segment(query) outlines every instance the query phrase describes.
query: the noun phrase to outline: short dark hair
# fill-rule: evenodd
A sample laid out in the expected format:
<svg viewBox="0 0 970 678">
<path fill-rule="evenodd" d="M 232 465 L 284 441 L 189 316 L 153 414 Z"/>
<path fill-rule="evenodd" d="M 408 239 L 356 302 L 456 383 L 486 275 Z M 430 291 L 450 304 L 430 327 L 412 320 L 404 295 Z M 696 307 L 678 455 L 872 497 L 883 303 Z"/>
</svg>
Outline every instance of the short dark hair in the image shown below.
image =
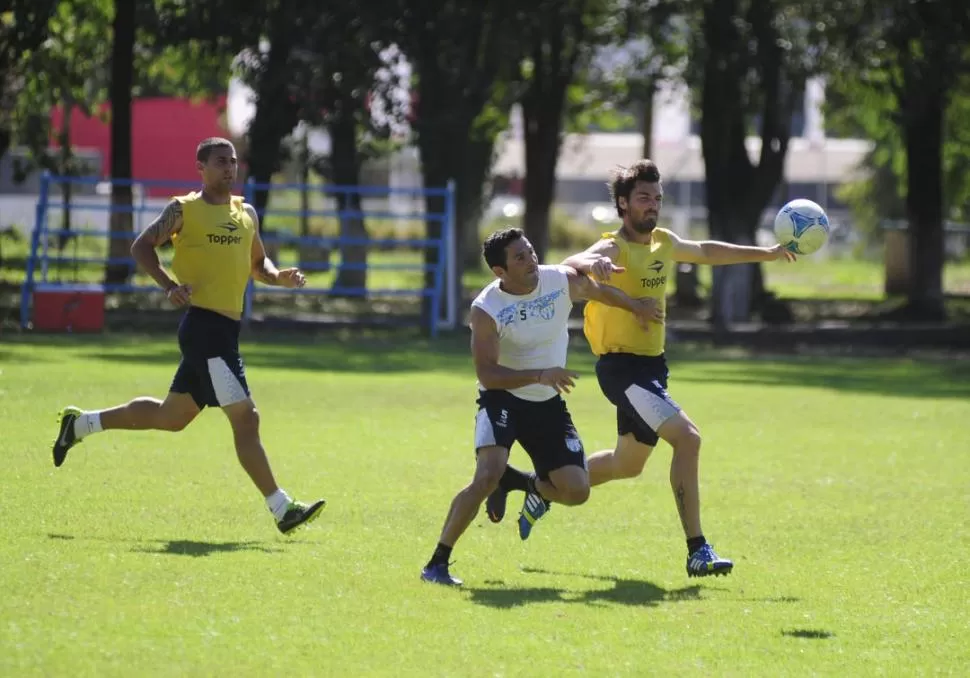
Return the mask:
<svg viewBox="0 0 970 678">
<path fill-rule="evenodd" d="M 212 151 L 218 148 L 229 148 L 235 151 L 235 147 L 230 140 L 220 137 L 210 137 L 202 140 L 198 145 L 196 157 L 198 162 L 207 163 Z"/>
<path fill-rule="evenodd" d="M 524 237 L 524 231 L 519 228 L 511 227 L 494 232 L 485 239 L 482 250 L 485 261 L 490 268 L 496 266 L 505 269 L 507 268 L 507 261 L 506 248 L 512 243 Z"/>
<path fill-rule="evenodd" d="M 622 218 L 625 212 L 619 205 L 619 197 L 628 200 L 635 185 L 638 181 L 650 183 L 660 183 L 661 179 L 658 167 L 654 162 L 648 159 L 641 159 L 628 168 L 619 168 L 612 173 L 608 186 L 611 198 L 616 208 L 618 216 Z"/>
</svg>

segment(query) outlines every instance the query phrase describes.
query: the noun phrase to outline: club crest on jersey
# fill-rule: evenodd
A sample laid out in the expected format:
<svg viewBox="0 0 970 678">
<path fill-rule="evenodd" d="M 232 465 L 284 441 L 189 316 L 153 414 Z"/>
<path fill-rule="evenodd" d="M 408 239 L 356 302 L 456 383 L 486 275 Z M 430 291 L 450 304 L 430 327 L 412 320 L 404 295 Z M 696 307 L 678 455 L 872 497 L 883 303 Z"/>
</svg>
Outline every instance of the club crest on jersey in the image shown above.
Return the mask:
<svg viewBox="0 0 970 678">
<path fill-rule="evenodd" d="M 503 326 L 531 319 L 551 320 L 555 314 L 555 302 L 565 291 L 561 288 L 532 300 L 518 302 L 502 309 L 497 315 L 498 322 Z"/>
</svg>

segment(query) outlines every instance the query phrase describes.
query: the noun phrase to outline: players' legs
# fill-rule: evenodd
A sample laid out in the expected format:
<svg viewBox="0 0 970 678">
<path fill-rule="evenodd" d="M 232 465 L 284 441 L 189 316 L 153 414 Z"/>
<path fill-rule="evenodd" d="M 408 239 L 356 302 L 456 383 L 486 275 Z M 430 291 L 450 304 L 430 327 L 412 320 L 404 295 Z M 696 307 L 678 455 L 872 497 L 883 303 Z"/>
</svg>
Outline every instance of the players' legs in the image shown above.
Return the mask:
<svg viewBox="0 0 970 678">
<path fill-rule="evenodd" d="M 633 478 L 640 475 L 654 447 L 638 441 L 632 432 L 618 436 L 615 449 L 609 450 L 601 450 L 590 456 L 588 460 L 589 480 L 591 487 L 615 480 Z"/>
<path fill-rule="evenodd" d="M 670 482 L 682 526 L 688 540 L 702 537 L 699 492 L 699 458 L 701 439 L 698 429 L 685 413 L 681 411 L 663 423 L 658 430 L 659 436 L 670 444 L 673 449 L 670 471 Z"/>
<path fill-rule="evenodd" d="M 103 410 L 85 411 L 75 406 L 64 407 L 59 414 L 58 432 L 53 447 L 54 466 L 60 466 L 65 462 L 67 452 L 87 436 L 107 430 L 146 430 L 181 431 L 197 416 L 201 409 L 192 396 L 186 393 L 170 392 L 164 401 L 148 397 L 139 397 L 125 404 Z"/>
<path fill-rule="evenodd" d="M 271 469 L 266 453 L 260 438 L 259 427 L 259 414 L 254 402 L 250 397 L 221 407 L 231 426 L 238 460 L 254 484 L 264 497 L 269 497 L 279 490 Z"/>
<path fill-rule="evenodd" d="M 559 468 L 549 472 L 548 479 L 536 478 L 535 486 L 541 496 L 551 502 L 574 506 L 583 504 L 589 499 L 590 487 L 589 475 L 584 467 L 571 465 Z"/>
<path fill-rule="evenodd" d="M 449 508 L 436 548 L 422 572 L 422 579 L 428 582 L 452 586 L 460 586 L 463 582 L 449 574 L 449 560 L 455 544 L 475 518 L 482 503 L 498 486 L 509 457 L 509 448 L 498 445 L 490 445 L 477 449 L 476 468 L 471 482 L 455 496 Z"/>
<path fill-rule="evenodd" d="M 201 409 L 190 394 L 184 393 L 169 392 L 163 402 L 149 396 L 136 398 L 123 405 L 89 414 L 100 417 L 101 430 L 156 430 L 176 432 L 183 430 L 200 413 Z M 83 417 L 80 423 L 84 425 Z"/>
<path fill-rule="evenodd" d="M 491 446 L 478 449 L 475 471 L 471 482 L 458 493 L 453 500 L 448 513 L 440 536 L 439 543 L 452 548 L 476 516 L 481 505 L 489 494 L 497 488 L 506 466 L 509 456 L 509 449 L 498 446 Z"/>
</svg>

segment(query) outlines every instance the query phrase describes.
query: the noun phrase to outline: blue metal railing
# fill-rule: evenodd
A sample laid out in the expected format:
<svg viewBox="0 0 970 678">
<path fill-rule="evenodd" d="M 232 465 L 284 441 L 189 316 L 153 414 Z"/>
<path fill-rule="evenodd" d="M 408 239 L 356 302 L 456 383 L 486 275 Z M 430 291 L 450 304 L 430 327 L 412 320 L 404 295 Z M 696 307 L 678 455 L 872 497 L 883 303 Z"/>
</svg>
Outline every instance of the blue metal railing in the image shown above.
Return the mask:
<svg viewBox="0 0 970 678">
<path fill-rule="evenodd" d="M 308 272 L 334 267 L 346 270 L 388 270 L 420 272 L 423 286 L 424 274 L 432 273 L 433 285 L 406 289 L 378 289 L 370 287 L 309 287 L 290 289 L 265 286 L 256 287 L 251 279 L 247 288 L 244 304 L 243 320 L 251 319 L 254 291 L 299 295 L 382 296 L 428 298 L 431 311 L 426 319 L 431 336 L 437 336 L 443 303 L 446 323 L 453 322 L 453 293 L 445 288 L 445 274 L 453 271 L 455 192 L 453 181 L 447 187 L 426 189 L 367 186 L 344 186 L 288 184 L 258 184 L 251 180 L 241 188 L 246 201 L 252 204 L 257 191 L 306 190 L 327 195 L 354 194 L 365 197 L 401 195 L 419 198 L 442 198 L 444 207 L 441 212 L 398 212 L 383 210 L 296 210 L 268 207 L 260 217 L 330 217 L 340 219 L 391 219 L 441 223 L 440 236 L 433 238 L 381 238 L 298 236 L 285 233 L 263 234 L 263 242 L 293 245 L 306 245 L 337 250 L 349 246 L 392 248 L 431 249 L 437 253 L 433 263 L 393 264 L 341 262 L 335 265 L 325 263 L 304 265 Z M 48 277 L 50 265 L 80 264 L 127 265 L 134 269 L 135 263 L 131 257 L 68 256 L 49 253 L 51 237 L 65 236 L 64 230 L 48 228 L 50 209 L 65 209 L 140 214 L 160 211 L 157 206 L 149 205 L 145 199 L 147 191 L 142 191 L 141 200 L 129 206 L 114 206 L 82 198 L 65 203 L 51 199 L 51 187 L 69 184 L 95 184 L 110 183 L 96 178 L 66 177 L 45 173 L 42 177 L 21 299 L 20 319 L 22 327 L 29 328 L 32 294 L 37 289 L 64 288 L 72 283 L 51 282 Z M 157 180 L 111 179 L 112 184 L 190 190 L 198 187 L 197 183 Z M 69 230 L 69 236 L 98 236 L 108 240 L 133 238 L 137 233 L 111 231 L 107 229 L 78 228 Z M 156 290 L 155 286 L 127 284 L 100 284 L 105 292 L 130 292 Z"/>
</svg>

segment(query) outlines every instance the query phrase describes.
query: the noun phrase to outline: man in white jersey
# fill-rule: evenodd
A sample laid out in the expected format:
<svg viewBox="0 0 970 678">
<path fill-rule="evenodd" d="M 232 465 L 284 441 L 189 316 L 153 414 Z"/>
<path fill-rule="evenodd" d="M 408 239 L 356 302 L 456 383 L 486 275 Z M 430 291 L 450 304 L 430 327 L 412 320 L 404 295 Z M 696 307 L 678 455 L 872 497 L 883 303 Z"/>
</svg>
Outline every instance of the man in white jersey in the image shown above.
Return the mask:
<svg viewBox="0 0 970 678">
<path fill-rule="evenodd" d="M 589 494 L 589 480 L 582 443 L 560 393 L 569 393 L 579 374 L 565 368 L 568 348 L 567 323 L 574 300 L 592 299 L 628 310 L 644 321 L 655 318 L 656 304 L 637 300 L 614 288 L 602 285 L 566 266 L 540 266 L 534 250 L 520 229 L 510 228 L 491 234 L 483 245 L 484 259 L 497 277 L 472 303 L 470 322 L 472 334 L 471 347 L 477 373 L 479 394 L 475 433 L 477 464 L 472 482 L 457 494 L 451 505 L 437 547 L 422 573 L 423 581 L 456 586 L 463 582 L 450 574 L 448 561 L 455 543 L 476 516 L 482 503 L 499 485 L 500 480 L 527 492 L 526 501 L 543 501 L 541 497 L 566 505 L 584 504 Z M 535 478 L 507 467 L 510 448 L 517 440 L 535 464 Z"/>
</svg>

